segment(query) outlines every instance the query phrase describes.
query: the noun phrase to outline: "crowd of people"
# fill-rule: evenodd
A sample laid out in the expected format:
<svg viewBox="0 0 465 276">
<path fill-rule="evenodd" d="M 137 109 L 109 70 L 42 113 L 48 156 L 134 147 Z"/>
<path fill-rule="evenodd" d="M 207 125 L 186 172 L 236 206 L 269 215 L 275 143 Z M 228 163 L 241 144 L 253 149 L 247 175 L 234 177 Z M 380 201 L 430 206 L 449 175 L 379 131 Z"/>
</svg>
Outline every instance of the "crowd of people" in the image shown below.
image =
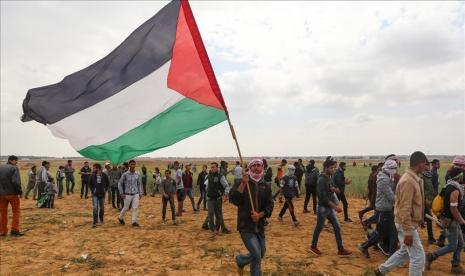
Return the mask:
<svg viewBox="0 0 465 276">
<path fill-rule="evenodd" d="M 251 264 L 251 275 L 260 275 L 262 259 L 266 250 L 265 230 L 273 211 L 275 201 L 283 205 L 276 219 L 281 222 L 288 210 L 294 226 L 299 225 L 294 204 L 295 199 L 305 191 L 303 214 L 309 213 L 310 198 L 316 220 L 309 251 L 318 256 L 323 254 L 318 245 L 318 239 L 328 220 L 333 229 L 339 256 L 349 256 L 353 253 L 345 248 L 337 213 L 343 213 L 344 221 L 350 223 L 349 204 L 344 189 L 353 182 L 345 176 L 346 164 L 329 157 L 324 160 L 321 173 L 312 159 L 304 166 L 302 158 L 290 165 L 284 158 L 279 165 L 275 177 L 266 159 L 252 159 L 246 167 L 237 161 L 233 169 L 229 170 L 227 161 L 211 162 L 209 166 L 203 165 L 195 183 L 193 178 L 196 167 L 191 164 L 170 163 L 163 173 L 157 167 L 153 172 L 153 187 L 151 197 L 160 192 L 162 204 L 162 223 L 167 224 L 166 211 L 169 203 L 171 223 L 176 225 L 185 211 L 184 202 L 188 197 L 194 213 L 204 210 L 209 212 L 201 228 L 210 231 L 212 240 L 221 235 L 232 233 L 224 224 L 222 206 L 227 200 L 238 207 L 237 227 L 248 254 L 235 256 L 240 275 L 245 266 Z M 454 158 L 452 167 L 447 171 L 444 187 L 440 190 L 439 168 L 441 162 L 435 158 L 430 163 L 423 152 L 414 152 L 410 157 L 410 164 L 402 176 L 398 173 L 400 165 L 399 159 L 395 154 L 388 155 L 382 163 L 372 166 L 367 185 L 367 206 L 358 212 L 361 225 L 366 234 L 366 240 L 358 245 L 358 249 L 365 258 L 370 258 L 369 248 L 373 248 L 386 255 L 388 259 L 375 270 L 375 275 L 384 275 L 401 265 L 406 257 L 410 260 L 409 275 L 421 275 L 425 269 L 429 269 L 436 259 L 452 251 L 451 273 L 465 275 L 460 263 L 460 255 L 464 248 L 465 216 L 464 183 L 465 157 L 459 156 Z M 148 169 L 143 165 L 140 171 L 136 171 L 136 160 L 131 160 L 120 165 L 95 163 L 90 166 L 87 160 L 78 172 L 81 178 L 80 198 L 92 197 L 93 227 L 103 224 L 105 199 L 111 206 L 119 211 L 117 221 L 125 226 L 125 214 L 131 210 L 131 226 L 140 227 L 137 218 L 140 199 L 147 195 Z M 28 181 L 24 198 L 28 199 L 30 193 L 40 208 L 55 208 L 55 195 L 60 199 L 75 192 L 75 169 L 71 159 L 64 166 L 60 166 L 53 178 L 48 161 L 43 161 L 40 168 L 33 166 L 28 174 Z M 8 204 L 12 205 L 13 217 L 10 235 L 15 236 L 23 235 L 19 228 L 20 198 L 23 194 L 16 156 L 10 156 L 6 164 L 0 165 L 0 236 L 7 235 L 7 214 Z M 418 232 L 425 225 L 427 229 L 428 243 L 438 245 L 438 250 L 425 254 Z M 436 240 L 433 233 L 433 224 L 441 228 L 441 234 Z M 194 182 L 198 187 L 200 194 L 197 203 L 194 197 Z M 230 172 L 233 176 L 233 183 L 228 183 L 227 176 Z M 373 211 L 369 218 L 364 216 Z"/>
</svg>

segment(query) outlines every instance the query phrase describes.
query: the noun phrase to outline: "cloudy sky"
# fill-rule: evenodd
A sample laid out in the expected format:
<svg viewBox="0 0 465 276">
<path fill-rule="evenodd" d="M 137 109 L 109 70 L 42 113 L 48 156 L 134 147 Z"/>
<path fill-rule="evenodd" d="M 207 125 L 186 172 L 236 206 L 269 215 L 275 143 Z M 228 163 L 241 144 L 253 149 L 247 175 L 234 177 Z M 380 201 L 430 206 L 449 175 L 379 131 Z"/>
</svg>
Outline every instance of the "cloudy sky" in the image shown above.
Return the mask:
<svg viewBox="0 0 465 276">
<path fill-rule="evenodd" d="M 191 5 L 229 110 L 244 156 L 286 155 L 409 154 L 417 149 L 430 154 L 465 154 L 465 148 L 465 18 L 465 6 L 463 2 L 268 2 L 220 2 L 192 1 Z M 22 113 L 21 105 L 28 89 L 59 82 L 67 75 L 81 69 L 102 58 L 117 46 L 136 28 L 156 13 L 166 3 L 160 2 L 83 2 L 2 2 L 1 8 L 1 154 L 68 156 L 78 156 L 67 141 L 54 137 L 46 127 L 36 122 L 21 123 L 19 119 Z M 172 156 L 236 156 L 236 150 L 226 121 L 195 136 L 148 155 L 153 157 Z"/>
</svg>

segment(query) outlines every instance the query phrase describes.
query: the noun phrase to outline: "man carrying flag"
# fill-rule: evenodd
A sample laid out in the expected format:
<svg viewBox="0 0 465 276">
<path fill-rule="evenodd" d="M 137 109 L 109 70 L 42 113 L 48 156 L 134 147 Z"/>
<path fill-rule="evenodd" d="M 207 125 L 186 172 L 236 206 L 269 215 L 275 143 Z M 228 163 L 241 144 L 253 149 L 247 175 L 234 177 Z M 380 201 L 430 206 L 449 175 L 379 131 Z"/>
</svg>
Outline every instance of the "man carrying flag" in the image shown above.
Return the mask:
<svg viewBox="0 0 465 276">
<path fill-rule="evenodd" d="M 274 205 L 272 197 L 271 187 L 267 185 L 263 178 L 264 172 L 263 161 L 260 159 L 254 159 L 249 163 L 247 172 L 243 177 L 241 182 L 234 185 L 230 192 L 230 201 L 238 207 L 237 224 L 237 228 L 240 233 L 242 239 L 245 246 L 249 251 L 249 254 L 236 256 L 236 263 L 239 269 L 239 273 L 243 275 L 243 269 L 246 265 L 251 264 L 251 275 L 256 276 L 261 275 L 261 260 L 264 256 L 266 248 L 265 237 L 265 218 L 269 218 L 272 213 Z"/>
</svg>

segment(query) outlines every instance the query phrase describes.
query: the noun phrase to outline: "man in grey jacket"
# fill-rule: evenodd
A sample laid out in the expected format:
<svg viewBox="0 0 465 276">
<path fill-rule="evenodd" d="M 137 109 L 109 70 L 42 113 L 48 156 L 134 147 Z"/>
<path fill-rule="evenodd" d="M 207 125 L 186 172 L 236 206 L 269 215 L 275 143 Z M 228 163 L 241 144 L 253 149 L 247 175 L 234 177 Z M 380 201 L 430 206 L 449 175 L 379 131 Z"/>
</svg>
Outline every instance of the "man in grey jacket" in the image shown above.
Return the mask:
<svg viewBox="0 0 465 276">
<path fill-rule="evenodd" d="M 378 224 L 376 229 L 377 233 L 370 236 L 370 238 L 364 243 L 358 246 L 358 248 L 365 257 L 369 257 L 368 248 L 377 243 L 378 246 L 385 255 L 391 255 L 397 250 L 397 232 L 394 221 L 393 207 L 395 202 L 394 183 L 394 176 L 397 172 L 397 164 L 395 160 L 387 160 L 377 176 L 376 186 L 377 184 L 376 194 L 375 209 L 379 216 Z"/>
</svg>

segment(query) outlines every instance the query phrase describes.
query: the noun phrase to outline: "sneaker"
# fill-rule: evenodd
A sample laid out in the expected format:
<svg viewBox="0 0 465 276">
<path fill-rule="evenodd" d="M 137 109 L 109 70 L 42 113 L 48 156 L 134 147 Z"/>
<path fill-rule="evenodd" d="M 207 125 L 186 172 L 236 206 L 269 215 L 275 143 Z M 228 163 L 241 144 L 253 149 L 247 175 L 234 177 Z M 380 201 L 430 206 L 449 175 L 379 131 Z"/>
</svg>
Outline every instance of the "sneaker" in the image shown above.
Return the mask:
<svg viewBox="0 0 465 276">
<path fill-rule="evenodd" d="M 280 216 L 278 216 L 277 220 L 278 218 L 278 221 L 282 222 L 283 218 Z"/>
<path fill-rule="evenodd" d="M 459 265 L 455 266 L 452 266 L 451 269 L 451 274 L 456 275 L 465 275 L 465 270 Z"/>
<path fill-rule="evenodd" d="M 368 249 L 362 246 L 362 244 L 359 244 L 357 247 L 358 249 L 362 254 L 365 258 L 370 258 L 369 254 Z"/>
<path fill-rule="evenodd" d="M 300 224 L 299 221 L 295 220 L 297 221 L 293 221 L 293 225 L 296 227 Z"/>
<path fill-rule="evenodd" d="M 389 252 L 388 251 L 387 249 L 386 251 L 380 243 L 377 243 L 377 246 L 380 251 L 386 256 L 390 256 Z"/>
<path fill-rule="evenodd" d="M 92 226 L 92 228 L 96 228 L 97 226 L 97 224 L 95 222 Z"/>
<path fill-rule="evenodd" d="M 320 255 L 322 254 L 316 246 L 314 247 L 315 246 L 310 246 L 309 251 L 310 252 L 318 256 L 322 256 Z"/>
<path fill-rule="evenodd" d="M 162 221 L 162 225 L 166 225 L 166 220 L 164 218 Z"/>
<path fill-rule="evenodd" d="M 10 235 L 16 237 L 24 236 L 24 233 L 22 233 L 16 230 L 11 230 Z"/>
<path fill-rule="evenodd" d="M 221 232 L 224 234 L 230 234 L 231 232 L 228 228 L 224 227 L 226 228 L 223 228 Z"/>
<path fill-rule="evenodd" d="M 431 265 L 433 261 L 434 261 L 433 256 L 431 253 L 427 253 L 425 256 L 425 266 L 426 270 L 430 270 L 431 269 Z"/>
<path fill-rule="evenodd" d="M 238 265 L 237 270 L 239 276 L 243 276 L 244 274 L 244 267 L 239 267 Z"/>
<path fill-rule="evenodd" d="M 349 256 L 352 255 L 352 252 L 349 251 L 345 249 L 342 250 L 338 252 L 338 256 L 343 257 Z"/>
<path fill-rule="evenodd" d="M 210 230 L 209 229 L 208 225 L 203 224 L 202 227 L 202 229 L 206 230 Z"/>
<path fill-rule="evenodd" d="M 136 222 L 135 222 L 131 224 L 133 225 L 131 226 L 135 227 L 139 227 L 140 225 Z"/>
<path fill-rule="evenodd" d="M 352 222 L 354 221 L 349 218 L 348 218 L 343 221 L 348 222 Z"/>
<path fill-rule="evenodd" d="M 437 241 L 435 240 L 437 239 L 431 238 L 428 239 L 428 244 L 436 244 Z"/>
<path fill-rule="evenodd" d="M 377 276 L 384 276 L 384 274 L 380 272 L 378 268 L 374 270 L 374 274 Z"/>
<path fill-rule="evenodd" d="M 305 210 L 304 208 L 303 213 L 309 213 L 309 212 L 306 208 Z"/>
<path fill-rule="evenodd" d="M 172 225 L 177 225 L 178 224 L 176 220 L 173 220 L 172 223 Z"/>
<path fill-rule="evenodd" d="M 118 219 L 118 220 L 121 225 L 125 225 L 125 221 L 123 219 L 119 218 Z"/>
</svg>

